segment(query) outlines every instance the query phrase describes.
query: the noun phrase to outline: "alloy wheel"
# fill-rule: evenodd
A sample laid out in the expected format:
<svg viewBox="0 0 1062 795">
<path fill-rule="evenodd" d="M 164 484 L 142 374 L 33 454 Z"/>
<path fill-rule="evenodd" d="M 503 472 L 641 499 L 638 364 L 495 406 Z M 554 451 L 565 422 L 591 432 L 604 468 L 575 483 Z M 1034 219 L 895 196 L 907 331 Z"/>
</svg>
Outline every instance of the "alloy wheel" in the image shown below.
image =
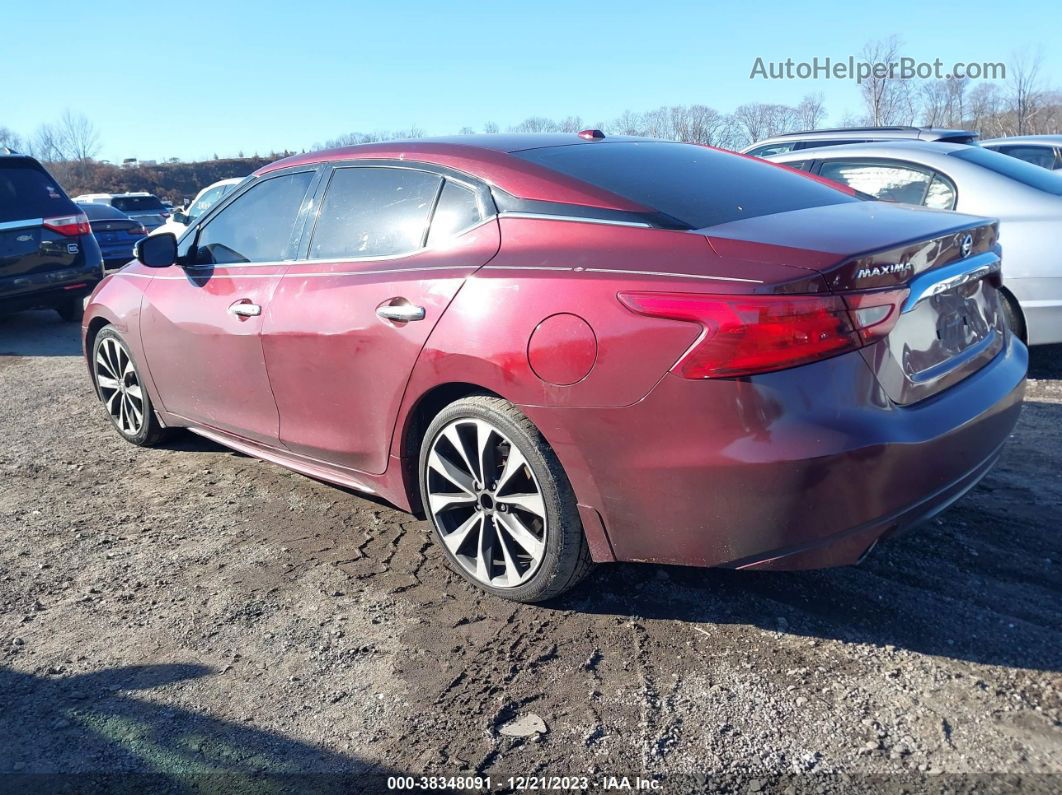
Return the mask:
<svg viewBox="0 0 1062 795">
<path fill-rule="evenodd" d="M 478 582 L 497 588 L 512 588 L 527 582 L 537 571 L 544 557 L 549 529 L 545 503 L 536 477 L 525 457 L 505 434 L 488 422 L 477 418 L 465 418 L 449 423 L 434 438 L 427 459 L 427 496 L 428 508 L 444 544 L 457 563 Z"/>
<path fill-rule="evenodd" d="M 114 423 L 123 434 L 133 437 L 140 433 L 144 423 L 144 399 L 143 390 L 131 357 L 123 344 L 113 337 L 106 337 L 97 348 L 95 360 L 95 375 L 103 402 Z"/>
</svg>

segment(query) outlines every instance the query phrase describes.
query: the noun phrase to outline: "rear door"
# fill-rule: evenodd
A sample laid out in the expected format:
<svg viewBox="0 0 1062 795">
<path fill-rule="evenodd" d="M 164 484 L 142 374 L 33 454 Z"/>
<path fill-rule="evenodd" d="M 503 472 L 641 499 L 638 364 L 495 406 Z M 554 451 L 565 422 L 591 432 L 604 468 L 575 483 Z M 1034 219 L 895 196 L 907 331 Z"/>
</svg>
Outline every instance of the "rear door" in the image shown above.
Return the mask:
<svg viewBox="0 0 1062 795">
<path fill-rule="evenodd" d="M 165 409 L 191 422 L 266 444 L 277 445 L 279 418 L 267 378 L 260 333 L 279 279 L 294 256 L 296 222 L 316 173 L 315 168 L 278 173 L 254 183 L 206 220 L 197 234 L 181 239 L 192 262 L 185 267 L 171 266 L 152 277 L 142 311 L 141 329 L 148 365 Z"/>
<path fill-rule="evenodd" d="M 270 382 L 280 414 L 280 438 L 291 452 L 342 467 L 370 473 L 384 472 L 398 408 L 410 373 L 426 339 L 467 276 L 494 257 L 501 240 L 488 190 L 460 175 L 408 165 L 377 163 L 338 166 L 322 184 L 318 215 L 306 221 L 304 256 L 289 268 L 275 294 L 262 335 Z"/>
</svg>

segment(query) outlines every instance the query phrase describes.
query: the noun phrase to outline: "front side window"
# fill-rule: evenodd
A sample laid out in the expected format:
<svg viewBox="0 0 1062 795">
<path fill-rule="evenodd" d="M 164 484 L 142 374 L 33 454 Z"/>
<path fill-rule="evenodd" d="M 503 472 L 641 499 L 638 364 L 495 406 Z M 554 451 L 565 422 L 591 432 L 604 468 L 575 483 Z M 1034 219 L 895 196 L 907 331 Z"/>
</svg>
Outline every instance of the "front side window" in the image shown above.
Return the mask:
<svg viewBox="0 0 1062 795">
<path fill-rule="evenodd" d="M 267 179 L 255 185 L 210 219 L 199 235 L 195 260 L 197 264 L 217 264 L 255 262 L 272 262 L 292 258 L 291 241 L 293 227 L 307 189 L 313 177 L 313 172 L 300 172 Z"/>
<path fill-rule="evenodd" d="M 766 157 L 786 153 L 793 151 L 796 146 L 796 142 L 787 142 L 785 143 L 771 144 L 757 147 L 745 153 L 757 157 Z"/>
<path fill-rule="evenodd" d="M 379 257 L 408 253 L 424 246 L 429 216 L 442 182 L 439 175 L 413 169 L 365 166 L 339 168 L 333 173 L 324 198 L 312 237 L 309 254 L 309 259 L 346 259 Z"/>
<path fill-rule="evenodd" d="M 924 205 L 947 210 L 954 201 L 954 191 L 948 182 L 926 171 L 897 164 L 875 163 L 835 160 L 822 163 L 820 176 L 840 182 L 880 200 L 900 203 Z"/>
</svg>

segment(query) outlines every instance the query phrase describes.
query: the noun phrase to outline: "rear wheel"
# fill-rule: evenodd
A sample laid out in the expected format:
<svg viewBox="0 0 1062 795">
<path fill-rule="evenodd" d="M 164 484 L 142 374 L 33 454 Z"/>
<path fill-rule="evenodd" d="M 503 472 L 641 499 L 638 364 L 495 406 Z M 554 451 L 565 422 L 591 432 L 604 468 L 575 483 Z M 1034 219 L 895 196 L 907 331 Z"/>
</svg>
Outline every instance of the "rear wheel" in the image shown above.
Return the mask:
<svg viewBox="0 0 1062 795">
<path fill-rule="evenodd" d="M 1027 343 L 1027 332 L 1022 312 L 1016 298 L 1008 292 L 1001 293 L 1004 318 L 1007 325 L 1012 331 L 1023 342 Z"/>
<path fill-rule="evenodd" d="M 113 424 L 123 438 L 139 446 L 152 446 L 162 441 L 166 434 L 166 430 L 155 416 L 149 395 L 143 385 L 138 368 L 124 340 L 113 327 L 108 326 L 101 330 L 93 342 L 92 359 L 92 371 L 98 394 Z"/>
<path fill-rule="evenodd" d="M 491 396 L 475 396 L 462 399 L 443 409 L 429 425 L 422 444 L 420 459 L 420 482 L 425 511 L 433 524 L 435 537 L 454 569 L 478 587 L 509 600 L 535 603 L 558 595 L 578 583 L 589 571 L 591 563 L 570 484 L 551 448 L 528 418 L 507 401 Z"/>
<path fill-rule="evenodd" d="M 79 322 L 83 319 L 84 305 L 83 298 L 73 298 L 65 300 L 54 307 L 62 320 L 66 322 Z"/>
</svg>

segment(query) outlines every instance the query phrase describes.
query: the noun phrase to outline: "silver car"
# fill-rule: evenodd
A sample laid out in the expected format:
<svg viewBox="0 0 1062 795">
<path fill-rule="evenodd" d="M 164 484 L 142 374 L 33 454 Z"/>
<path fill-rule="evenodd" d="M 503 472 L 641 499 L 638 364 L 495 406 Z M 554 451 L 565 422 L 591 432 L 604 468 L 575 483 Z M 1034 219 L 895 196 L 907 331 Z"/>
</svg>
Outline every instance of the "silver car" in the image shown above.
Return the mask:
<svg viewBox="0 0 1062 795">
<path fill-rule="evenodd" d="M 1062 175 L 978 146 L 910 141 L 906 142 L 857 144 L 802 150 L 765 158 L 834 180 L 882 200 L 892 201 L 999 218 L 1003 257 L 1005 310 L 1012 328 L 1031 345 L 1062 342 L 1062 257 L 1058 242 L 1062 235 Z"/>
<path fill-rule="evenodd" d="M 978 141 L 978 132 L 958 129 L 904 126 L 878 126 L 823 129 L 786 133 L 762 140 L 742 149 L 742 153 L 762 157 L 819 147 L 879 141 L 916 140 L 952 143 L 973 144 Z"/>
<path fill-rule="evenodd" d="M 1004 138 L 990 139 L 983 142 L 983 146 L 1006 155 L 1023 160 L 1050 170 L 1062 170 L 1062 135 L 1029 135 Z"/>
</svg>

